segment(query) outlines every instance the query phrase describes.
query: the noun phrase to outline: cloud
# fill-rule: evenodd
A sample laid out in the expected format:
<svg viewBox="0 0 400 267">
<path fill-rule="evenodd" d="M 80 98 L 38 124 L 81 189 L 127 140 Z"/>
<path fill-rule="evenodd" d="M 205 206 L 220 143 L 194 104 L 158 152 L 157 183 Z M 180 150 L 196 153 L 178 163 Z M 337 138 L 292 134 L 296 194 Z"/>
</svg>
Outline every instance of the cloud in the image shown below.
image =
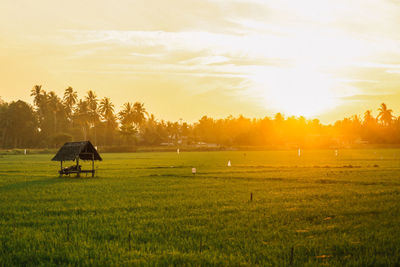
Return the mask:
<svg viewBox="0 0 400 267">
<path fill-rule="evenodd" d="M 227 100 L 234 106 L 237 101 L 246 102 L 248 115 L 269 111 L 304 112 L 316 115 L 356 102 L 354 109 L 346 107 L 346 111 L 361 109 L 375 102 L 371 96 L 381 97 L 398 92 L 400 85 L 398 81 L 400 65 L 400 32 L 397 28 L 400 23 L 400 5 L 397 1 L 381 0 L 344 0 L 326 1 L 314 0 L 294 1 L 234 0 L 230 1 L 218 0 L 199 1 L 195 0 L 148 1 L 132 0 L 123 0 L 113 3 L 105 0 L 93 1 L 57 1 L 45 0 L 38 2 L 21 0 L 0 2 L 0 19 L 1 53 L 6 63 L 0 64 L 0 68 L 7 71 L 8 64 L 15 69 L 7 81 L 13 89 L 30 87 L 37 81 L 47 81 L 52 89 L 67 83 L 74 83 L 80 87 L 96 86 L 106 94 L 106 87 L 112 92 L 126 92 L 124 88 L 139 88 L 158 97 L 159 84 L 151 79 L 162 81 L 166 84 L 170 94 L 162 96 L 171 99 L 175 93 L 181 100 L 176 102 L 176 107 L 183 110 L 185 101 L 195 101 L 191 96 L 198 95 L 198 99 L 215 98 L 207 102 L 212 106 Z M 132 89 L 128 94 L 142 96 L 150 103 L 150 96 Z M 315 106 L 314 110 L 307 110 L 307 106 Z M 160 105 L 162 100 L 153 100 Z M 218 107 L 212 109 L 217 112 Z"/>
</svg>

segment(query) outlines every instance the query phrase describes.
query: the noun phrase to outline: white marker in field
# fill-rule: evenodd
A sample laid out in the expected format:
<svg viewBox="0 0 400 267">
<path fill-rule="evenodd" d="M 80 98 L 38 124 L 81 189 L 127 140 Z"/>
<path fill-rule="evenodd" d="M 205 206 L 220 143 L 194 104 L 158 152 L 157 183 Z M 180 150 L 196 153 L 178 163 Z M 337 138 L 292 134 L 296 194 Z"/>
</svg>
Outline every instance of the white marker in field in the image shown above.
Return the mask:
<svg viewBox="0 0 400 267">
<path fill-rule="evenodd" d="M 231 161 L 229 159 L 227 165 L 229 167 L 231 167 Z"/>
<path fill-rule="evenodd" d="M 195 175 L 197 171 L 196 168 L 192 168 L 192 174 L 194 174 Z"/>
<path fill-rule="evenodd" d="M 298 152 L 298 157 L 302 156 L 301 155 L 301 149 L 299 147 Z"/>
<path fill-rule="evenodd" d="M 177 150 L 177 153 L 179 156 L 180 152 L 179 147 Z"/>
<path fill-rule="evenodd" d="M 27 153 L 27 150 L 25 148 L 24 150 L 24 155 L 28 154 Z"/>
</svg>

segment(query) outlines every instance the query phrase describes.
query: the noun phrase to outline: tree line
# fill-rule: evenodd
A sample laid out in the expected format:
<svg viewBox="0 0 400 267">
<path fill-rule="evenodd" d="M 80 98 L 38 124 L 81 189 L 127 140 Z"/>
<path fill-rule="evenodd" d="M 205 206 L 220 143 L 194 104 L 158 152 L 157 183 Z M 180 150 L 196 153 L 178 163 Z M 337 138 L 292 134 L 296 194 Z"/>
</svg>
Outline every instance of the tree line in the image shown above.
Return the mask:
<svg viewBox="0 0 400 267">
<path fill-rule="evenodd" d="M 58 96 L 54 91 L 46 92 L 41 85 L 35 85 L 30 92 L 33 99 L 33 106 L 20 100 L 8 103 L 0 100 L 0 148 L 55 148 L 68 141 L 91 140 L 96 146 L 121 148 L 142 145 L 146 146 L 175 145 L 182 146 L 186 145 L 245 146 L 265 146 L 276 147 L 293 146 L 318 148 L 348 145 L 356 143 L 391 144 L 400 144 L 400 117 L 395 117 L 392 110 L 382 103 L 378 110 L 378 116 L 374 117 L 371 110 L 367 110 L 362 116 L 356 115 L 336 121 L 334 124 L 322 125 L 318 119 L 308 120 L 303 117 L 285 117 L 279 112 L 272 118 L 251 119 L 243 116 L 236 117 L 230 116 L 223 119 L 214 119 L 210 117 L 204 116 L 197 122 L 191 124 L 180 121 L 173 122 L 156 119 L 154 115 L 148 113 L 143 103 L 137 102 L 133 103 L 127 102 L 121 108 L 120 112 L 116 112 L 114 105 L 109 97 L 99 98 L 94 91 L 89 90 L 83 98 L 78 98 L 77 92 L 71 87 L 66 88 L 62 97 Z"/>
</svg>

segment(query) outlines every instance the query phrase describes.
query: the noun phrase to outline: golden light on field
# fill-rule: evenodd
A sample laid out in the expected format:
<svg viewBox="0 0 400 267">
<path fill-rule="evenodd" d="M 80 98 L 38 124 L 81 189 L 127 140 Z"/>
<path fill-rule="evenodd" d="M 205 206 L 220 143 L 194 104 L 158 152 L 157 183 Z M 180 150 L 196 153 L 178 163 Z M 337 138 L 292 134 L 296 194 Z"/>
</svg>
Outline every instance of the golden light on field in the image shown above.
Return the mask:
<svg viewBox="0 0 400 267">
<path fill-rule="evenodd" d="M 299 116 L 316 117 L 327 122 L 377 107 L 383 101 L 395 110 L 400 108 L 400 34 L 398 27 L 400 20 L 400 3 L 387 0 L 290 1 L 238 0 L 225 1 L 217 0 L 202 1 L 184 0 L 119 1 L 118 5 L 111 5 L 106 0 L 81 2 L 76 0 L 60 3 L 48 0 L 38 2 L 21 0 L 0 2 L 0 70 L 3 75 L 0 96 L 6 100 L 21 98 L 31 102 L 26 93 L 35 84 L 42 84 L 44 88 L 60 94 L 68 85 L 73 87 L 82 95 L 91 88 L 101 96 L 109 96 L 118 107 L 128 100 L 143 102 L 159 119 L 195 121 L 205 114 L 215 117 L 242 114 L 249 117 L 273 116 L 276 112 Z"/>
</svg>

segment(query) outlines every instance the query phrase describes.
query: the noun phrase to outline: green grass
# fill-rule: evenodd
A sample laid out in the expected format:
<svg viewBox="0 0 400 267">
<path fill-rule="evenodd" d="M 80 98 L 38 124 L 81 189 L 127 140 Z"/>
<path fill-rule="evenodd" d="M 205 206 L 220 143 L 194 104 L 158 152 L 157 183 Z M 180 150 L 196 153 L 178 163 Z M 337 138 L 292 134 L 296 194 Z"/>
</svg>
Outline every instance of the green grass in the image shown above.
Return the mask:
<svg viewBox="0 0 400 267">
<path fill-rule="evenodd" d="M 337 159 L 332 150 L 304 151 L 299 158 L 296 151 L 241 152 L 205 152 L 163 153 L 103 154 L 104 161 L 98 164 L 98 178 L 57 178 L 58 163 L 49 161 L 53 155 L 0 155 L 0 265 L 179 265 L 243 265 L 282 266 L 286 265 L 305 266 L 323 265 L 338 266 L 348 265 L 353 266 L 399 266 L 400 259 L 400 150 L 384 149 L 380 150 L 340 150 Z M 198 174 L 192 176 L 191 167 L 197 167 Z M 229 159 L 233 167 L 226 167 Z"/>
</svg>

